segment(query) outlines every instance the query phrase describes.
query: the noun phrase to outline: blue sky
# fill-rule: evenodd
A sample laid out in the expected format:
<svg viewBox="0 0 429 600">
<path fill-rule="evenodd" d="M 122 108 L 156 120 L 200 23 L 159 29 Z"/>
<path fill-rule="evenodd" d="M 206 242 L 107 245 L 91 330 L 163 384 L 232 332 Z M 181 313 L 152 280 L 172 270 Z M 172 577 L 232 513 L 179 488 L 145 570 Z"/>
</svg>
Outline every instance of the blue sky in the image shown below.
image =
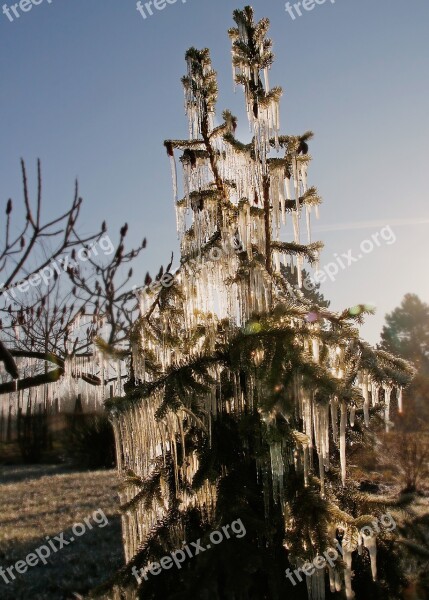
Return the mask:
<svg viewBox="0 0 429 600">
<path fill-rule="evenodd" d="M 219 112 L 228 107 L 242 119 L 239 130 L 247 135 L 242 91 L 233 92 L 227 29 L 232 25 L 232 10 L 244 5 L 226 0 L 181 0 L 143 20 L 133 0 L 45 0 L 12 22 L 0 12 L 0 203 L 21 196 L 19 160 L 22 156 L 33 173 L 37 156 L 43 160 L 45 214 L 55 214 L 70 204 L 76 175 L 85 201 L 81 224 L 82 232 L 91 232 L 104 218 L 113 232 L 128 220 L 131 242 L 146 236 L 149 244 L 136 271 L 141 275 L 168 263 L 171 251 L 178 251 L 169 166 L 162 143 L 165 138 L 187 137 L 180 76 L 185 72 L 184 53 L 189 46 L 209 47 L 219 78 Z M 425 0 L 339 0 L 322 4 L 292 21 L 281 0 L 254 0 L 256 17 L 269 16 L 276 60 L 270 76 L 272 84 L 284 87 L 281 118 L 283 133 L 316 132 L 310 150 L 313 157 L 309 178 L 323 196 L 318 236 L 325 244 L 321 265 L 350 250 L 357 256 L 361 242 L 390 223 L 396 238 L 395 244 L 382 244 L 322 287 L 335 310 L 362 302 L 374 303 L 379 311 L 361 330 L 370 341 L 377 341 L 385 313 L 397 306 L 406 292 L 414 292 L 429 301 L 427 269 L 429 212 L 425 178 L 428 168 L 428 41 L 429 3 Z M 361 222 L 359 230 L 346 227 Z"/>
</svg>

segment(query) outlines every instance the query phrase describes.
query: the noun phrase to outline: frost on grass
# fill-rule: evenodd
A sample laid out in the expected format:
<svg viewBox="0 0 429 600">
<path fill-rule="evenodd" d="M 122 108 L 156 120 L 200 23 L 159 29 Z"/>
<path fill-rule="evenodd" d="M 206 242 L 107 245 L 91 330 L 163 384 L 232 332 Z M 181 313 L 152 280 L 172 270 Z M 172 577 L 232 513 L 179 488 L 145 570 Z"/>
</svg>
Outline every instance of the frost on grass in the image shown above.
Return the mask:
<svg viewBox="0 0 429 600">
<path fill-rule="evenodd" d="M 110 523 L 101 529 L 95 522 L 92 530 L 87 529 L 84 535 L 48 558 L 48 564 L 29 568 L 25 574 L 18 575 L 16 581 L 8 584 L 0 579 L 0 597 L 4 600 L 43 600 L 47 599 L 64 600 L 75 597 L 73 593 L 83 594 L 107 578 L 123 564 L 123 555 L 119 519 L 117 515 L 118 503 L 116 488 L 115 471 L 70 472 L 55 466 L 34 466 L 30 467 L 8 467 L 0 469 L 0 489 L 1 505 L 0 528 L 0 565 L 5 568 L 23 559 L 46 541 L 46 536 L 54 537 L 64 531 L 64 539 L 72 537 L 71 528 L 74 523 L 81 522 L 98 509 L 102 509 Z"/>
</svg>

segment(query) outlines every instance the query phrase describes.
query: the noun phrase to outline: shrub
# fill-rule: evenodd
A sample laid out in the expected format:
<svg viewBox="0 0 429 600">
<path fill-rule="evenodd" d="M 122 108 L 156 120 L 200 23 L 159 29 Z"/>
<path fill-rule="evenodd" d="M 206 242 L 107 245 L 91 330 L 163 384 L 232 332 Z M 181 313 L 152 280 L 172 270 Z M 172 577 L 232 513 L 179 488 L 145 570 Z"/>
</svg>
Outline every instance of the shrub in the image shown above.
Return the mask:
<svg viewBox="0 0 429 600">
<path fill-rule="evenodd" d="M 37 414 L 19 415 L 18 438 L 18 443 L 23 461 L 28 464 L 37 464 L 41 462 L 43 454 L 49 448 L 48 423 L 48 418 L 46 412 L 41 412 Z"/>
<path fill-rule="evenodd" d="M 66 458 L 70 459 L 76 466 L 90 469 L 111 468 L 115 466 L 116 462 L 115 444 L 113 428 L 108 418 L 104 415 L 96 415 L 74 415 L 69 418 L 69 423 L 68 434 L 66 442 Z"/>
</svg>

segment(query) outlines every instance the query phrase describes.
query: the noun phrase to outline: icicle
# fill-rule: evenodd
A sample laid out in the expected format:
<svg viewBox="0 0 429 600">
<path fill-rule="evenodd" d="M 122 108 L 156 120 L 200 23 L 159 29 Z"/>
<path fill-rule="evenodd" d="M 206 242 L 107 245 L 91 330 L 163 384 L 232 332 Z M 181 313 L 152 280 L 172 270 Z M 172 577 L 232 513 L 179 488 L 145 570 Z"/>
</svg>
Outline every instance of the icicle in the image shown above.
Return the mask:
<svg viewBox="0 0 429 600">
<path fill-rule="evenodd" d="M 232 70 L 233 86 L 234 94 L 236 91 L 237 87 L 236 80 L 237 70 L 234 64 L 233 59 L 234 55 L 234 51 L 232 48 L 231 52 L 232 58 Z"/>
<path fill-rule="evenodd" d="M 170 160 L 171 173 L 173 189 L 174 199 L 176 203 L 178 198 L 177 179 L 177 172 L 175 159 L 174 154 L 169 156 Z"/>
<path fill-rule="evenodd" d="M 292 213 L 292 218 L 294 234 L 294 242 L 297 244 L 301 243 L 300 242 L 300 234 L 299 225 L 298 214 L 295 210 Z"/>
<path fill-rule="evenodd" d="M 330 402 L 331 412 L 332 431 L 334 443 L 338 444 L 338 401 L 336 397 L 332 397 Z"/>
<path fill-rule="evenodd" d="M 119 359 L 117 362 L 117 396 L 119 396 L 121 395 L 122 385 L 122 367 L 121 362 Z"/>
<path fill-rule="evenodd" d="M 372 406 L 376 406 L 378 403 L 378 392 L 379 388 L 376 382 L 372 381 L 371 386 L 371 390 Z"/>
<path fill-rule="evenodd" d="M 311 216 L 310 207 L 308 206 L 306 206 L 306 221 L 307 231 L 308 243 L 310 244 L 312 240 L 311 235 L 311 219 L 310 214 Z"/>
<path fill-rule="evenodd" d="M 308 161 L 307 160 L 301 162 L 299 170 L 300 180 L 301 181 L 303 194 L 307 192 L 308 188 L 307 183 L 307 179 Z"/>
<path fill-rule="evenodd" d="M 329 580 L 331 594 L 335 592 L 335 577 L 333 568 L 329 565 L 328 566 Z"/>
<path fill-rule="evenodd" d="M 354 428 L 355 420 L 356 407 L 353 403 L 350 408 L 350 426 Z"/>
<path fill-rule="evenodd" d="M 365 424 L 368 428 L 369 426 L 369 400 L 368 379 L 368 374 L 369 373 L 365 372 L 363 378 L 362 388 L 364 400 L 364 416 Z"/>
<path fill-rule="evenodd" d="M 286 198 L 287 200 L 291 200 L 291 195 L 290 178 L 285 177 L 286 194 Z"/>
<path fill-rule="evenodd" d="M 342 483 L 344 487 L 346 478 L 346 441 L 345 437 L 347 418 L 347 410 L 345 402 L 342 402 L 341 405 L 340 431 L 340 453 L 341 473 Z"/>
<path fill-rule="evenodd" d="M 285 225 L 286 225 L 286 216 L 285 199 L 284 195 L 282 196 L 280 200 L 281 212 L 281 216 L 282 224 Z"/>
<path fill-rule="evenodd" d="M 351 527 L 347 527 L 342 542 L 343 558 L 345 565 L 344 572 L 345 588 L 347 600 L 351 600 L 356 597 L 353 591 L 351 582 L 352 578 L 352 553 L 358 548 L 358 533 L 356 529 Z"/>
<path fill-rule="evenodd" d="M 398 391 L 398 409 L 399 413 L 402 413 L 403 411 L 403 389 L 401 386 Z"/>
<path fill-rule="evenodd" d="M 302 256 L 298 255 L 297 256 L 297 277 L 298 281 L 297 281 L 299 289 L 303 288 L 302 287 L 303 281 L 302 275 L 303 265 L 303 260 Z"/>
<path fill-rule="evenodd" d="M 283 483 L 284 467 L 285 469 L 282 453 L 282 442 L 275 442 L 270 445 L 271 468 L 273 481 L 273 499 L 276 504 L 278 500 L 282 501 L 284 496 Z"/>
<path fill-rule="evenodd" d="M 279 252 L 275 251 L 273 257 L 274 258 L 275 270 L 278 273 L 280 273 L 280 257 Z"/>
<path fill-rule="evenodd" d="M 345 565 L 344 571 L 344 575 L 346 598 L 348 600 L 352 600 L 356 597 L 353 591 L 351 582 L 352 578 L 352 552 L 344 550 L 344 554 L 343 558 Z"/>
<path fill-rule="evenodd" d="M 308 600 L 325 600 L 325 573 L 324 569 L 316 569 L 311 576 L 306 576 L 306 580 L 308 596 Z"/>
<path fill-rule="evenodd" d="M 321 497 L 324 498 L 325 496 L 325 468 L 324 468 L 322 452 L 320 451 L 318 456 L 319 460 L 319 474 L 321 486 Z"/>
<path fill-rule="evenodd" d="M 309 483 L 309 451 L 308 444 L 305 444 L 303 448 L 304 458 L 304 483 L 305 487 L 308 487 Z"/>
<path fill-rule="evenodd" d="M 365 529 L 370 529 L 364 527 L 360 534 L 363 540 L 363 544 L 368 550 L 370 556 L 371 564 L 371 569 L 373 581 L 376 581 L 377 577 L 377 563 L 376 559 L 377 555 L 377 550 L 376 537 L 372 530 L 370 535 L 367 535 L 364 533 Z"/>
<path fill-rule="evenodd" d="M 268 69 L 266 66 L 263 71 L 264 77 L 264 81 L 265 91 L 268 92 L 269 92 L 269 80 Z"/>
<path fill-rule="evenodd" d="M 317 338 L 312 338 L 312 344 L 313 358 L 316 363 L 319 364 L 320 360 L 320 352 L 319 339 Z"/>
<path fill-rule="evenodd" d="M 295 207 L 297 212 L 299 212 L 300 208 L 299 201 L 300 196 L 299 191 L 299 177 L 297 161 L 296 157 L 295 155 L 292 159 L 293 175 L 294 180 L 295 202 Z"/>
<path fill-rule="evenodd" d="M 335 359 L 336 371 L 336 375 L 340 380 L 344 377 L 345 366 L 344 365 L 344 351 L 342 347 L 341 346 L 337 346 L 335 350 L 336 355 Z"/>
<path fill-rule="evenodd" d="M 387 385 L 383 385 L 383 388 L 385 392 L 385 420 L 386 432 L 389 432 L 390 428 L 390 406 L 392 387 Z"/>
<path fill-rule="evenodd" d="M 309 440 L 309 447 L 312 448 L 313 446 L 312 442 L 313 438 L 313 415 L 312 404 L 311 399 L 306 394 L 303 398 L 303 415 L 302 413 L 304 433 L 308 436 Z"/>
</svg>

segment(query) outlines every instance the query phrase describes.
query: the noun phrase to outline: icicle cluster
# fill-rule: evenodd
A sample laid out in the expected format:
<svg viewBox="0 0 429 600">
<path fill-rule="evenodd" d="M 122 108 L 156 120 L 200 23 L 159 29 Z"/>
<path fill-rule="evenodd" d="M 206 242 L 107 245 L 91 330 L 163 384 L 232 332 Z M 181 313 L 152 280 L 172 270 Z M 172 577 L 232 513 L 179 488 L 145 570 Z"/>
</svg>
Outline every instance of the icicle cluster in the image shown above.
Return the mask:
<svg viewBox="0 0 429 600">
<path fill-rule="evenodd" d="M 77 398 L 81 399 L 82 407 L 85 412 L 101 412 L 104 408 L 103 404 L 106 399 L 106 393 L 102 386 L 94 386 L 83 380 L 81 376 L 87 376 L 95 378 L 100 378 L 101 362 L 99 353 L 92 355 L 70 356 L 64 360 L 64 374 L 56 381 L 23 390 L 19 390 L 6 394 L 0 395 L 0 441 L 14 441 L 17 437 L 19 416 L 23 414 L 37 414 L 43 412 L 50 415 L 59 412 L 73 413 L 75 409 Z M 123 396 L 123 383 L 128 372 L 127 366 L 124 361 L 109 362 L 105 366 L 107 379 L 117 378 L 111 383 L 113 396 Z M 16 360 L 21 379 L 32 378 L 44 371 L 44 364 L 40 359 L 23 357 Z M 0 362 L 0 383 L 5 383 L 9 381 L 9 377 L 5 370 L 2 362 Z M 55 368 L 54 364 L 49 368 Z"/>
<path fill-rule="evenodd" d="M 279 111 L 279 103 L 282 92 L 280 88 L 269 89 L 268 67 L 264 61 L 265 50 L 262 37 L 256 41 L 257 50 L 251 65 L 247 56 L 235 50 L 233 44 L 233 73 L 234 81 L 242 84 L 244 88 L 248 121 L 255 139 L 256 158 L 260 159 L 264 169 L 266 164 L 266 156 L 270 150 L 270 140 L 274 137 L 276 149 L 279 149 L 278 138 L 280 128 Z M 237 30 L 231 30 L 230 35 L 233 43 L 238 42 L 247 45 L 249 41 L 249 32 L 244 22 L 238 22 Z M 263 84 L 259 77 L 262 70 Z"/>
<path fill-rule="evenodd" d="M 249 122 L 254 139 L 248 146 L 241 144 L 233 137 L 234 119 L 229 112 L 222 127 L 213 128 L 215 86 L 208 54 L 193 50 L 188 53 L 188 73 L 184 80 L 186 110 L 189 121 L 189 140 L 167 141 L 166 145 L 171 164 L 175 200 L 178 195 L 174 149 L 182 151 L 180 159 L 183 171 L 183 197 L 176 202 L 177 227 L 181 251 L 180 266 L 170 293 L 174 300 L 171 306 L 161 304 L 156 293 L 146 292 L 140 295 L 141 317 L 138 334 L 133 343 L 133 366 L 136 379 L 150 384 L 154 377 L 146 366 L 150 358 L 163 373 L 204 353 L 211 355 L 215 350 L 220 328 L 228 342 L 228 331 L 244 330 L 254 314 L 269 313 L 274 305 L 289 299 L 276 283 L 272 272 L 281 273 L 281 262 L 297 272 L 298 285 L 302 284 L 303 252 L 287 252 L 288 244 L 302 245 L 302 229 L 311 243 L 311 214 L 319 215 L 317 190 L 308 186 L 307 173 L 310 160 L 303 138 L 279 136 L 279 88 L 270 89 L 268 80 L 269 50 L 261 38 L 255 46 L 260 49 L 251 66 L 239 47 L 233 46 L 233 71 L 236 82 L 243 85 Z M 369 371 L 361 368 L 354 384 L 357 401 L 347 402 L 341 397 L 319 398 L 316 392 L 306 389 L 301 375 L 295 378 L 296 417 L 302 424 L 302 431 L 294 431 L 295 448 L 278 440 L 271 442 L 268 462 L 258 459 L 258 475 L 264 486 L 266 512 L 270 503 L 267 494 L 273 493 L 274 501 L 285 507 L 284 479 L 290 464 L 301 474 L 307 487 L 313 475 L 319 477 L 321 496 L 328 496 L 326 474 L 330 468 L 331 441 L 339 450 L 342 484 L 346 485 L 346 436 L 348 421 L 353 428 L 357 411 L 363 410 L 365 425 L 369 426 L 370 408 L 379 402 L 380 383 L 373 380 Z M 172 455 L 176 480 L 190 483 L 199 465 L 193 452 L 184 461 L 184 431 L 193 417 L 181 409 L 157 421 L 155 414 L 162 402 L 162 393 L 157 392 L 127 410 L 113 415 L 117 445 L 119 471 L 123 474 L 130 470 L 144 481 Z M 238 374 L 218 365 L 210 371 L 213 382 L 209 393 L 201 401 L 205 427 L 210 440 L 212 419 L 220 412 L 240 414 L 259 408 L 258 400 L 264 396 L 259 381 L 248 373 L 244 390 Z M 309 360 L 323 368 L 342 385 L 347 375 L 348 341 L 341 344 L 323 342 L 323 328 L 318 321 L 305 325 L 307 335 L 302 335 L 303 319 L 291 318 L 290 325 L 301 331 L 296 340 Z M 124 516 L 124 536 L 127 560 L 131 559 L 168 507 L 155 502 L 148 511 L 138 506 Z M 216 490 L 207 484 L 197 495 L 181 495 L 181 508 L 195 505 L 209 512 L 213 511 L 216 501 Z M 351 577 L 351 554 L 357 547 L 357 539 L 347 530 L 343 544 L 345 567 L 344 576 L 347 598 L 352 598 Z M 324 572 L 308 580 L 309 599 L 324 599 Z M 248 43 L 249 27 L 241 19 L 230 33 L 233 42 Z M 342 589 L 338 569 L 329 568 L 331 591 Z M 123 503 L 131 503 L 139 489 L 130 484 L 122 494 Z M 388 427 L 391 387 L 384 385 L 386 423 Z M 226 377 L 233 392 L 232 398 L 222 399 L 222 380 Z M 275 423 L 275 414 L 261 414 L 268 431 Z M 374 540 L 361 538 L 373 562 Z M 262 362 L 265 351 L 256 349 L 252 356 L 256 366 Z M 271 158 L 269 153 L 284 151 L 284 157 Z M 210 78 L 210 94 L 202 89 Z M 173 348 L 170 342 L 172 338 L 180 340 Z"/>
<path fill-rule="evenodd" d="M 176 414 L 169 413 L 162 421 L 156 421 L 155 414 L 163 399 L 156 393 L 150 400 L 125 412 L 118 414 L 113 421 L 116 442 L 117 462 L 124 470 L 149 478 L 159 467 L 165 467 L 167 455 L 173 457 L 175 484 L 179 488 L 179 480 L 190 485 L 198 467 L 196 455 L 186 453 L 184 422 L 189 416 L 180 411 Z M 148 533 L 164 515 L 168 508 L 168 494 L 165 487 L 161 503 L 155 498 L 150 508 L 137 504 L 127 512 L 123 518 L 124 532 L 127 542 L 125 548 L 127 562 L 133 557 Z M 196 505 L 205 507 L 208 517 L 213 517 L 212 513 L 216 502 L 216 487 L 207 483 L 197 494 L 183 493 L 183 504 L 180 508 Z M 138 486 L 129 484 L 121 494 L 121 499 L 124 504 L 133 500 L 139 490 Z M 160 482 L 161 486 L 167 486 L 161 477 Z M 140 452 L 134 452 L 138 446 Z"/>
</svg>

